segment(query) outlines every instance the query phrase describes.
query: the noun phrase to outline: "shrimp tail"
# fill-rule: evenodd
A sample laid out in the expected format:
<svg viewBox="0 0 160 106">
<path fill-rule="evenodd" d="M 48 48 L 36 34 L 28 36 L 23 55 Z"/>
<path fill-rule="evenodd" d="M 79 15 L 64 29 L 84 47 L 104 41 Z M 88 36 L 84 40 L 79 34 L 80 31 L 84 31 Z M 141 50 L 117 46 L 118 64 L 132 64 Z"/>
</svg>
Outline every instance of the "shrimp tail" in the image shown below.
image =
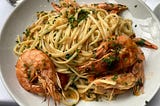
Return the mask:
<svg viewBox="0 0 160 106">
<path fill-rule="evenodd" d="M 156 45 L 142 38 L 134 38 L 133 40 L 136 44 L 140 46 L 149 48 L 157 50 L 158 48 Z"/>
</svg>

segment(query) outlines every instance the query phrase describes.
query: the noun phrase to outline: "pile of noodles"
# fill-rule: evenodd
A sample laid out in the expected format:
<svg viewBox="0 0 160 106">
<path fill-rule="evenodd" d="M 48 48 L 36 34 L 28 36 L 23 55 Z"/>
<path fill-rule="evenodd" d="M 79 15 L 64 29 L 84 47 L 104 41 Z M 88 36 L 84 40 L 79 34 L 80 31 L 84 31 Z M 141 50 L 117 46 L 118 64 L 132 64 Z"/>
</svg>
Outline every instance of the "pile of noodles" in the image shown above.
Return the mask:
<svg viewBox="0 0 160 106">
<path fill-rule="evenodd" d="M 79 6 L 72 14 L 72 6 L 67 8 L 62 8 L 61 12 L 57 11 L 42 11 L 37 13 L 37 18 L 36 22 L 29 26 L 23 34 L 17 37 L 17 43 L 13 51 L 19 56 L 28 49 L 33 49 L 35 48 L 40 50 L 47 54 L 56 66 L 56 72 L 66 74 L 69 76 L 69 82 L 65 85 L 64 89 L 64 93 L 67 98 L 67 93 L 73 93 L 71 97 L 75 99 L 74 103 L 78 102 L 80 98 L 88 100 L 95 100 L 100 97 L 105 95 L 98 95 L 91 92 L 93 87 L 91 83 L 87 81 L 87 73 L 77 71 L 76 67 L 81 65 L 86 62 L 95 59 L 95 50 L 99 47 L 100 43 L 104 41 L 107 36 L 116 35 L 123 35 L 132 36 L 134 33 L 132 29 L 132 20 L 125 19 L 118 15 L 114 13 L 110 13 L 103 9 L 98 8 L 89 6 Z M 109 96 L 115 92 L 111 90 L 108 93 Z M 104 97 L 111 98 L 106 96 Z"/>
</svg>

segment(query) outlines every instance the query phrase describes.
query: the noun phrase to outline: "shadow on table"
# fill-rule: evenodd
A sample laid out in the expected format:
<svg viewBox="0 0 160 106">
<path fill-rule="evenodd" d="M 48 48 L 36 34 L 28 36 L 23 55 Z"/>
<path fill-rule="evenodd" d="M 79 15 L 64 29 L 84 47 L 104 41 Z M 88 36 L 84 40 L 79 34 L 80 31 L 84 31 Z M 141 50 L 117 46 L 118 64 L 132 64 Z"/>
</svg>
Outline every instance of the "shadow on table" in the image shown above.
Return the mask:
<svg viewBox="0 0 160 106">
<path fill-rule="evenodd" d="M 4 102 L 0 101 L 0 106 L 19 106 L 17 103 L 13 102 Z"/>
<path fill-rule="evenodd" d="M 148 102 L 146 106 L 160 106 L 160 88 L 156 94 L 149 103 Z"/>
</svg>

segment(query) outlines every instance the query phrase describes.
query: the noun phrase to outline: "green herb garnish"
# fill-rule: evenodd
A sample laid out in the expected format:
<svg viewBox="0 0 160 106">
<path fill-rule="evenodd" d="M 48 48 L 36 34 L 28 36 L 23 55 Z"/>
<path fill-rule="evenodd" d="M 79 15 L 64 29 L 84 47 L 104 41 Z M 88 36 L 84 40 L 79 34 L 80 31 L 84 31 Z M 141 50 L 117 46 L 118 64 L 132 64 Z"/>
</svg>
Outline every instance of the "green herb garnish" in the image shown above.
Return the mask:
<svg viewBox="0 0 160 106">
<path fill-rule="evenodd" d="M 143 83 L 141 78 L 136 82 L 136 86 L 143 86 Z"/>
<path fill-rule="evenodd" d="M 77 21 L 73 15 L 68 18 L 68 20 L 71 26 L 71 28 L 74 28 L 78 26 L 78 22 L 79 24 L 80 22 L 88 17 L 89 12 L 82 9 L 81 11 L 80 9 L 80 13 L 79 11 Z"/>
<path fill-rule="evenodd" d="M 144 46 L 145 44 L 145 40 L 143 39 L 138 40 L 140 41 L 136 41 L 136 44 L 140 46 Z"/>
<path fill-rule="evenodd" d="M 28 29 L 27 28 L 25 32 L 22 33 L 26 35 L 27 38 L 30 34 L 30 30 Z"/>
<path fill-rule="evenodd" d="M 93 63 L 91 67 L 92 69 L 93 72 L 95 69 L 95 67 Z"/>
<path fill-rule="evenodd" d="M 129 84 L 126 82 L 123 84 L 126 86 Z"/>
<path fill-rule="evenodd" d="M 114 4 L 113 3 L 109 3 L 110 6 L 114 7 Z M 107 4 L 107 3 L 106 2 L 106 4 Z"/>
<path fill-rule="evenodd" d="M 17 41 L 16 39 L 16 43 L 19 43 L 18 39 Z"/>
<path fill-rule="evenodd" d="M 134 5 L 134 6 L 136 9 L 138 5 Z"/>
<path fill-rule="evenodd" d="M 78 23 L 87 18 L 89 13 L 88 11 L 82 9 L 82 11 L 81 9 L 79 13 L 78 14 L 78 20 L 77 18 Z"/>
<path fill-rule="evenodd" d="M 77 26 L 78 24 L 78 23 L 74 16 L 72 14 L 71 18 L 70 16 L 68 20 L 71 26 L 71 28 L 73 28 Z"/>
<path fill-rule="evenodd" d="M 110 69 L 112 69 L 115 65 L 118 60 L 119 62 L 119 57 L 114 56 L 110 56 L 106 58 L 101 59 L 103 60 L 101 61 L 104 62 L 107 64 L 107 68 Z"/>
<path fill-rule="evenodd" d="M 66 54 L 65 58 L 68 59 L 73 55 L 67 54 Z"/>
<path fill-rule="evenodd" d="M 80 49 L 76 49 L 76 52 L 79 53 L 80 53 L 81 50 Z"/>
<path fill-rule="evenodd" d="M 28 69 L 27 72 L 28 80 L 32 79 L 31 78 L 31 70 Z"/>
<path fill-rule="evenodd" d="M 115 81 L 118 79 L 118 75 L 116 73 L 113 78 L 112 76 L 112 80 Z"/>
<path fill-rule="evenodd" d="M 118 52 L 122 49 L 122 45 L 117 43 L 112 43 L 111 45 L 111 49 L 112 47 L 114 51 L 115 50 L 116 53 L 120 53 Z"/>
<path fill-rule="evenodd" d="M 26 68 L 28 66 L 25 64 L 23 64 L 23 67 Z"/>
</svg>

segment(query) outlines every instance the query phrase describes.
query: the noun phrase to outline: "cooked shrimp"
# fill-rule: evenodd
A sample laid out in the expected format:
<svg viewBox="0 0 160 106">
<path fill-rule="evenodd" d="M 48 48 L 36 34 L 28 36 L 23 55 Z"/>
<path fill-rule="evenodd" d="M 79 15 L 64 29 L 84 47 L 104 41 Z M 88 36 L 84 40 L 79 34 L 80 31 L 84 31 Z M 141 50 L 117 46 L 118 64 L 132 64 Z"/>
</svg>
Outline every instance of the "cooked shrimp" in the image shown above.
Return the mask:
<svg viewBox="0 0 160 106">
<path fill-rule="evenodd" d="M 100 80 L 99 82 L 97 81 L 93 84 L 95 84 L 95 86 L 100 86 L 106 88 L 104 89 L 116 88 L 114 89 L 124 90 L 132 88 L 135 84 L 136 80 L 135 76 L 130 72 L 130 73 L 119 74 L 111 75 L 107 75 L 97 80 Z M 108 81 L 112 81 L 116 83 L 113 84 L 107 83 Z"/>
<path fill-rule="evenodd" d="M 108 37 L 105 43 L 104 41 L 101 46 L 100 44 L 100 48 L 97 49 L 97 53 L 96 56 L 97 60 L 91 61 L 86 64 L 83 65 L 77 68 L 80 70 L 82 70 L 88 73 L 93 73 L 99 75 L 97 74 L 106 73 L 113 73 L 121 71 L 121 69 L 124 69 L 131 66 L 137 61 L 140 60 L 137 58 L 139 53 L 139 49 L 137 45 L 127 36 L 120 36 L 116 37 L 115 36 L 111 37 Z"/>
<path fill-rule="evenodd" d="M 90 5 L 98 8 L 106 9 L 105 10 L 111 13 L 119 13 L 127 9 L 128 9 L 127 6 L 120 4 L 104 3 L 100 3 L 96 4 L 94 4 Z"/>
<path fill-rule="evenodd" d="M 106 42 L 102 42 L 100 46 L 97 49 L 96 56 L 96 60 L 88 62 L 83 65 L 79 67 L 78 66 L 78 70 L 82 70 L 87 72 L 90 73 L 94 73 L 99 74 L 104 72 L 106 73 L 110 73 L 114 72 L 121 71 L 122 67 L 124 69 L 131 66 L 137 62 L 138 61 L 142 61 L 145 59 L 144 55 L 142 51 L 138 46 L 138 45 L 143 46 L 154 49 L 158 49 L 159 48 L 155 45 L 141 38 L 136 38 L 132 39 L 127 36 L 123 35 L 119 36 L 114 36 L 106 38 Z"/>
<path fill-rule="evenodd" d="M 127 6 L 120 4 L 105 3 L 107 2 L 103 3 L 100 3 L 88 5 L 85 6 L 89 6 L 103 9 L 110 13 L 116 13 L 116 14 L 121 12 L 127 9 L 128 9 Z M 60 0 L 60 5 L 53 3 L 54 2 L 51 3 L 53 7 L 56 11 L 60 12 L 60 10 L 64 9 L 62 8 L 67 8 L 72 7 L 76 9 L 78 7 L 80 7 L 79 4 L 78 4 L 73 0 Z"/>
<path fill-rule="evenodd" d="M 145 78 L 143 65 L 144 59 L 144 54 L 141 54 L 141 49 L 139 49 L 139 56 L 141 59 L 141 61 L 137 61 L 132 67 L 125 69 L 129 71 L 127 73 L 123 73 L 123 72 L 118 74 L 116 73 L 113 75 L 107 75 L 103 77 L 99 78 L 95 78 L 94 76 L 90 76 L 93 78 L 88 78 L 90 83 L 94 82 L 95 87 L 94 92 L 98 94 L 111 94 L 107 92 L 114 90 L 112 91 L 114 92 L 112 96 L 123 93 L 123 91 L 125 91 L 132 88 L 133 90 L 133 94 L 138 95 L 141 93 L 143 93 L 143 87 Z M 125 70 L 124 68 L 123 70 Z"/>
<path fill-rule="evenodd" d="M 130 48 L 131 49 L 135 47 L 136 48 L 137 47 L 136 44 L 132 41 L 133 40 L 128 37 L 128 36 L 122 35 L 117 37 L 115 36 L 107 37 L 105 42 L 102 42 L 98 48 L 97 47 L 96 54 L 96 58 L 100 58 L 106 54 L 107 53 L 112 51 L 109 50 L 113 49 L 112 50 L 116 49 L 114 50 L 121 50 L 122 49 L 123 51 L 123 48 Z"/>
<path fill-rule="evenodd" d="M 133 89 L 133 93 L 136 95 L 140 95 L 138 94 L 143 93 L 144 78 L 144 74 L 143 61 L 141 62 L 136 62 L 133 66 L 132 68 L 128 69 L 129 71 L 128 73 L 124 73 L 111 75 L 107 75 L 103 77 L 99 78 L 95 79 L 97 78 L 93 79 L 94 80 L 90 83 L 93 83 L 94 87 L 94 91 L 93 92 L 97 94 L 100 94 L 108 96 L 112 96 L 112 97 L 118 94 L 124 93 L 126 91 L 130 89 Z M 113 92 L 112 94 L 110 93 Z M 113 94 L 115 95 L 112 95 Z"/>
<path fill-rule="evenodd" d="M 60 0 L 60 5 L 57 4 L 53 2 L 51 4 L 56 11 L 59 12 L 63 9 L 66 8 L 72 7 L 73 9 L 77 9 L 75 8 L 79 7 L 78 3 L 74 2 L 76 1 L 70 0 Z M 70 10 L 69 8 L 68 10 Z"/>
<path fill-rule="evenodd" d="M 60 101 L 60 90 L 61 90 L 59 86 L 58 87 L 57 78 L 57 73 L 56 73 L 54 65 L 47 55 L 41 51 L 36 49 L 31 49 L 33 50 L 28 50 L 21 55 L 18 60 L 16 66 L 16 74 L 19 82 L 22 87 L 26 90 L 32 93 L 45 96 L 51 96 L 55 102 L 55 103 Z"/>
<path fill-rule="evenodd" d="M 126 73 L 123 72 L 118 74 L 116 73 L 113 75 L 105 75 L 104 77 L 96 78 L 94 76 L 90 76 L 93 78 L 88 78 L 89 82 L 93 84 L 94 86 L 94 93 L 99 94 L 105 95 L 108 96 L 112 96 L 110 95 L 114 96 L 118 94 L 120 94 L 132 88 L 135 95 L 140 95 L 138 94 L 143 93 L 143 87 L 145 78 L 144 77 L 144 73 L 143 62 L 144 60 L 140 61 L 139 61 L 135 63 L 132 67 L 125 69 L 129 71 Z M 113 93 L 111 95 L 111 92 L 115 92 Z M 113 94 L 115 95 L 112 95 Z"/>
</svg>

